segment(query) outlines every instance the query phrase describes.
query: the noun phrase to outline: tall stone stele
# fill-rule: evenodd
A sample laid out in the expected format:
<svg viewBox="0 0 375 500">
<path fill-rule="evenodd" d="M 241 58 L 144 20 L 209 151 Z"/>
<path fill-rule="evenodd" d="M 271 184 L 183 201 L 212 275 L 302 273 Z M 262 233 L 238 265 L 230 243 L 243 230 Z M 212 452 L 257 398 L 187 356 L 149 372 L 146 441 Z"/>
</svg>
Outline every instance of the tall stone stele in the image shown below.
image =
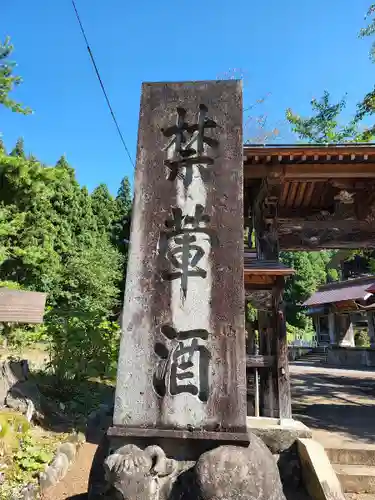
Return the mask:
<svg viewBox="0 0 375 500">
<path fill-rule="evenodd" d="M 106 478 L 101 490 L 97 485 L 100 472 L 91 474 L 90 498 L 149 499 L 186 498 L 210 498 L 220 487 L 225 499 L 247 498 L 253 475 L 249 438 L 246 429 L 246 385 L 243 262 L 243 211 L 242 90 L 241 81 L 226 81 L 143 84 L 140 115 L 132 226 L 113 422 L 107 436 L 109 447 L 104 466 Z M 227 479 L 222 484 L 217 472 L 221 466 Z M 279 479 L 275 471 L 275 485 L 267 479 L 277 492 Z M 258 442 L 268 461 L 268 450 Z M 266 498 L 284 498 L 271 494 Z"/>
</svg>

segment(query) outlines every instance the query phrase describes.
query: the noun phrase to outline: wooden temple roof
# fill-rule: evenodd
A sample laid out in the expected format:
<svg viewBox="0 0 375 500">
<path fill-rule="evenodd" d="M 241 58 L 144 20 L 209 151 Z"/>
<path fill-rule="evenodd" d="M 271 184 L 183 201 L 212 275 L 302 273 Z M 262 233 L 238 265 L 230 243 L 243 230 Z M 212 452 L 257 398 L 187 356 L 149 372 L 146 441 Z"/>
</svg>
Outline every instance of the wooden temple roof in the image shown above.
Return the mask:
<svg viewBox="0 0 375 500">
<path fill-rule="evenodd" d="M 244 145 L 244 196 L 245 218 L 250 218 L 253 206 L 263 189 L 263 196 L 277 201 L 277 214 L 280 248 L 294 250 L 328 248 L 375 248 L 375 145 L 367 144 L 340 144 L 327 146 L 317 145 L 272 145 L 266 146 Z"/>
<path fill-rule="evenodd" d="M 340 282 L 335 282 L 324 285 L 318 288 L 318 290 L 308 299 L 304 302 L 303 306 L 313 306 L 348 301 L 365 300 L 371 296 L 371 292 L 369 292 L 369 288 L 375 286 L 375 276 L 367 276 Z"/>
</svg>

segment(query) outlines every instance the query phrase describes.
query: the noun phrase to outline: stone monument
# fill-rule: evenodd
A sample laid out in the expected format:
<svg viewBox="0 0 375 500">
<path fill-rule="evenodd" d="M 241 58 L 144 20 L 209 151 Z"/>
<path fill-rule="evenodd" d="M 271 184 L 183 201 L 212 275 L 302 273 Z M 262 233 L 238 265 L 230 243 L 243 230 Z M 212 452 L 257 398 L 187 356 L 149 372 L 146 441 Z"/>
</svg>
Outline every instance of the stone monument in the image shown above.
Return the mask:
<svg viewBox="0 0 375 500">
<path fill-rule="evenodd" d="M 263 443 L 246 431 L 246 386 L 243 263 L 242 92 L 241 81 L 226 81 L 143 84 L 140 117 L 132 226 L 113 422 L 107 434 L 107 450 L 103 445 L 91 472 L 89 498 L 144 499 L 237 499 L 280 500 L 284 498 L 274 459 Z"/>
</svg>

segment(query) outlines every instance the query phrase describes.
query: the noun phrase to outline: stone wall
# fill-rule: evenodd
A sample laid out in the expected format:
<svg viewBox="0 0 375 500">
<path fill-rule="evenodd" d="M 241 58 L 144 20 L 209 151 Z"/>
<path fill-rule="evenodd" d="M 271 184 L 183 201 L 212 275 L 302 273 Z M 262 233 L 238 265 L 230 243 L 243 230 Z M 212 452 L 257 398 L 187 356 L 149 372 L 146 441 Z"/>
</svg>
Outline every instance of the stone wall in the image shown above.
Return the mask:
<svg viewBox="0 0 375 500">
<path fill-rule="evenodd" d="M 349 347 L 340 347 L 332 346 L 328 351 L 327 360 L 328 364 L 339 366 L 358 367 L 375 367 L 375 348 Z"/>
</svg>

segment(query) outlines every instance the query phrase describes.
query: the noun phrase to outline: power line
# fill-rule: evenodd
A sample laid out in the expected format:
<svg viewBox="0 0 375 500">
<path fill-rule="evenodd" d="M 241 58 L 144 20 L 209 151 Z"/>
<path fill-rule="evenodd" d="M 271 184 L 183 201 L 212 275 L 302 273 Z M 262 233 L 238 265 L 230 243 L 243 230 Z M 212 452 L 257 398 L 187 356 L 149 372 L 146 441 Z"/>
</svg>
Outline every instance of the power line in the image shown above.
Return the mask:
<svg viewBox="0 0 375 500">
<path fill-rule="evenodd" d="M 130 153 L 123 136 L 115 115 L 107 94 L 97 66 L 92 52 L 84 29 L 74 0 L 72 0 L 72 3 L 76 16 L 78 22 L 83 36 L 86 44 L 87 49 L 89 54 L 96 73 L 98 79 L 105 98 L 112 117 L 125 150 L 133 167 L 136 167 Z"/>
</svg>

